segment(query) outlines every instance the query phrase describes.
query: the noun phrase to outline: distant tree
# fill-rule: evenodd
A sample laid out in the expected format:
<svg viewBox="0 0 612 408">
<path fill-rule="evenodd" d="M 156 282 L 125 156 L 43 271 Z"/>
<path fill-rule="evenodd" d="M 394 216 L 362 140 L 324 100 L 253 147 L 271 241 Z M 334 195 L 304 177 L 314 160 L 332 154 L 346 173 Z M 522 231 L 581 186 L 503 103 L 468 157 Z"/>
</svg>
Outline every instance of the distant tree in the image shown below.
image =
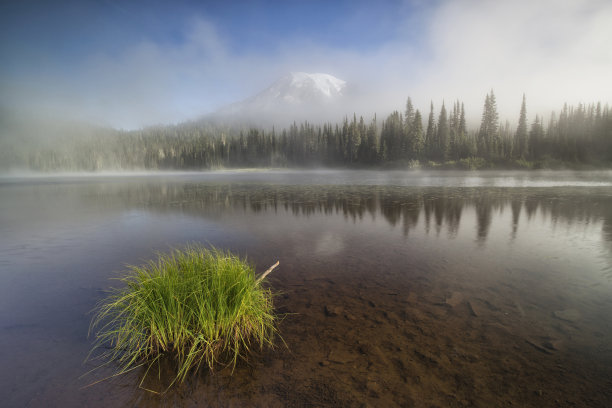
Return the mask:
<svg viewBox="0 0 612 408">
<path fill-rule="evenodd" d="M 422 156 L 425 143 L 423 132 L 423 127 L 421 114 L 419 110 L 416 110 L 413 120 L 411 131 L 412 138 L 411 139 L 411 149 L 412 157 L 419 160 Z"/>
<path fill-rule="evenodd" d="M 459 125 L 459 134 L 462 135 L 467 135 L 467 129 L 465 115 L 465 110 L 464 105 L 465 104 L 461 103 L 461 109 Z"/>
<path fill-rule="evenodd" d="M 510 123 L 507 119 L 502 127 L 500 123 L 498 134 L 497 143 L 496 141 L 497 148 L 496 152 L 499 158 L 506 159 L 511 158 L 512 154 L 514 142 L 514 134 L 512 134 Z"/>
<path fill-rule="evenodd" d="M 436 151 L 436 132 L 437 134 L 436 126 L 434 118 L 434 110 L 433 101 L 430 104 L 430 112 L 426 131 L 425 140 L 425 146 L 426 154 L 427 158 L 431 159 L 435 157 Z"/>
<path fill-rule="evenodd" d="M 478 155 L 485 158 L 491 158 L 496 153 L 498 134 L 498 116 L 495 96 L 492 89 L 490 93 L 486 95 L 481 124 L 478 134 Z"/>
<path fill-rule="evenodd" d="M 544 151 L 543 147 L 544 143 L 544 130 L 541 120 L 537 114 L 535 120 L 532 124 L 529 134 L 529 153 L 530 159 L 535 160 L 541 159 L 543 155 Z"/>
<path fill-rule="evenodd" d="M 524 93 L 523 96 L 520 112 L 519 121 L 517 129 L 515 136 L 515 140 L 514 157 L 518 159 L 522 158 L 526 158 L 528 150 L 527 147 L 528 132 L 527 128 L 526 107 L 526 101 Z"/>
<path fill-rule="evenodd" d="M 468 140 L 468 134 L 466 121 L 464 104 L 461 103 L 459 120 L 457 136 L 457 158 L 465 158 L 473 156 L 475 153 L 475 148 L 472 140 Z"/>
<path fill-rule="evenodd" d="M 411 156 L 413 155 L 412 148 L 414 135 L 413 132 L 413 127 L 415 112 L 410 96 L 407 99 L 405 112 L 404 117 L 404 128 L 402 144 L 402 153 L 404 157 Z"/>
<path fill-rule="evenodd" d="M 546 128 L 540 115 L 528 128 L 525 95 L 522 100 L 518 128 L 512 131 L 507 120 L 500 126 L 494 92 L 486 95 L 480 128 L 467 132 L 465 106 L 457 100 L 449 111 L 443 103 L 436 121 L 432 102 L 425 133 L 421 113 L 413 107 L 411 99 L 407 99 L 405 112 L 392 112 L 379 127 L 375 115 L 369 124 L 362 118 L 346 117 L 338 123 L 313 124 L 308 122 L 294 123 L 282 129 L 266 129 L 241 125 L 218 125 L 202 122 L 192 122 L 175 125 L 151 127 L 135 131 L 100 130 L 83 135 L 79 129 L 68 130 L 63 136 L 52 138 L 27 138 L 15 144 L 0 135 L 0 169 L 25 168 L 41 171 L 96 171 L 108 169 L 205 169 L 221 167 L 260 166 L 310 166 L 314 165 L 343 166 L 376 165 L 413 159 L 441 160 L 480 157 L 490 161 L 522 158 L 534 161 L 550 158 L 564 161 L 612 164 L 612 113 L 609 106 L 598 103 L 574 106 L 565 104 L 559 114 L 552 112 Z"/>
<path fill-rule="evenodd" d="M 376 164 L 378 161 L 378 133 L 376 121 L 376 114 L 368 126 L 366 131 L 366 135 L 363 144 L 362 142 L 363 149 L 361 155 L 361 159 L 363 163 L 370 165 Z"/>
<path fill-rule="evenodd" d="M 387 160 L 394 161 L 405 158 L 403 157 L 401 148 L 404 131 L 403 119 L 402 114 L 397 111 L 395 111 L 389 115 L 383 123 L 381 133 L 381 140 L 384 144 L 387 155 Z"/>
<path fill-rule="evenodd" d="M 416 113 L 414 108 L 410 97 L 407 98 L 405 114 L 404 119 L 406 123 L 406 129 L 410 129 L 414 120 L 415 113 Z"/>
<path fill-rule="evenodd" d="M 449 116 L 449 131 L 450 129 L 449 138 L 449 158 L 456 160 L 458 157 L 458 143 L 459 135 L 458 137 L 459 130 L 460 104 L 457 100 L 453 105 L 451 113 Z"/>
<path fill-rule="evenodd" d="M 444 101 L 443 101 L 439 116 L 437 128 L 437 158 L 443 161 L 448 160 L 449 150 L 449 136 L 450 132 L 448 119 Z"/>
<path fill-rule="evenodd" d="M 348 162 L 352 164 L 358 161 L 358 153 L 362 138 L 363 132 L 363 117 L 358 125 L 355 113 L 352 121 L 348 127 L 347 140 L 347 148 Z"/>
</svg>

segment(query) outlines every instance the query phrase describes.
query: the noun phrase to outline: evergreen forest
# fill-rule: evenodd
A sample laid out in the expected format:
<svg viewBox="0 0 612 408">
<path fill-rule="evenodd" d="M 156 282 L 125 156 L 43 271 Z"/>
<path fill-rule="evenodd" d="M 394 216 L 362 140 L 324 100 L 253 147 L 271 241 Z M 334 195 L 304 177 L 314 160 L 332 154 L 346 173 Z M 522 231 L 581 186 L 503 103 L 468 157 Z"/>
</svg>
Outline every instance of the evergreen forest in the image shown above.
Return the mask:
<svg viewBox="0 0 612 408">
<path fill-rule="evenodd" d="M 381 168 L 431 167 L 436 168 L 511 168 L 610 167 L 612 163 L 612 114 L 608 105 L 598 103 L 574 106 L 564 105 L 558 114 L 553 112 L 546 122 L 539 116 L 528 123 L 525 96 L 517 113 L 518 125 L 513 127 L 499 119 L 495 95 L 493 91 L 486 95 L 479 128 L 467 129 L 464 103 L 457 101 L 447 106 L 444 101 L 436 111 L 432 102 L 428 113 L 421 113 L 408 97 L 403 111 L 394 111 L 385 118 L 345 117 L 337 123 L 294 123 L 286 128 L 265 128 L 240 125 L 222 125 L 199 121 L 127 131 L 102 128 L 90 129 L 86 132 L 70 131 L 46 138 L 43 130 L 40 135 L 13 137 L 5 131 L 0 140 L 0 170 L 23 169 L 38 171 L 166 170 L 191 170 L 256 167 L 313 167 L 318 166 L 352 168 L 370 167 Z"/>
</svg>

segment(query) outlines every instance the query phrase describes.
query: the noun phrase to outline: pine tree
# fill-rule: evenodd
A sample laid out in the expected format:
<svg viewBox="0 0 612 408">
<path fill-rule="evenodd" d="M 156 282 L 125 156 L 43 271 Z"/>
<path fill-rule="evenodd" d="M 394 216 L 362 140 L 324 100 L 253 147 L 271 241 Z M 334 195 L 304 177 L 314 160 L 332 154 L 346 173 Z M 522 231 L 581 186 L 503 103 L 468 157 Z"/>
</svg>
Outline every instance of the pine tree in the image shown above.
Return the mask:
<svg viewBox="0 0 612 408">
<path fill-rule="evenodd" d="M 535 120 L 532 125 L 529 134 L 529 155 L 532 160 L 537 160 L 541 158 L 543 153 L 543 142 L 544 132 L 542 122 L 537 114 Z"/>
<path fill-rule="evenodd" d="M 465 104 L 461 103 L 461 109 L 459 125 L 459 135 L 467 135 L 467 128 L 466 124 L 465 113 L 464 105 Z"/>
<path fill-rule="evenodd" d="M 427 157 L 430 159 L 435 155 L 436 133 L 436 127 L 434 117 L 434 109 L 433 102 L 431 102 L 430 107 L 430 111 L 426 133 L 425 140 L 425 148 Z"/>
<path fill-rule="evenodd" d="M 404 118 L 404 130 L 402 140 L 402 155 L 405 157 L 412 156 L 413 152 L 412 145 L 414 144 L 413 140 L 414 136 L 413 131 L 413 127 L 415 113 L 413 105 L 410 97 L 407 97 L 406 108 Z"/>
<path fill-rule="evenodd" d="M 475 151 L 472 141 L 468 141 L 468 135 L 465 114 L 465 110 L 464 105 L 465 104 L 461 103 L 460 112 L 457 135 L 457 142 L 456 140 L 457 148 L 457 158 L 465 158 L 469 157 L 473 155 Z"/>
<path fill-rule="evenodd" d="M 383 123 L 381 134 L 381 140 L 383 141 L 387 155 L 387 160 L 393 161 L 405 158 L 406 157 L 402 154 L 401 143 L 404 132 L 403 118 L 401 113 L 395 111 L 389 115 Z"/>
<path fill-rule="evenodd" d="M 445 161 L 447 160 L 449 151 L 449 124 L 446 110 L 444 101 L 443 101 L 439 116 L 438 122 L 437 133 L 438 150 L 437 155 L 440 160 Z"/>
<path fill-rule="evenodd" d="M 375 115 L 367 129 L 365 161 L 368 164 L 373 164 L 377 163 L 378 159 L 378 133 Z"/>
<path fill-rule="evenodd" d="M 527 143 L 528 133 L 527 129 L 526 106 L 526 99 L 524 93 L 521 107 L 519 121 L 515 137 L 515 142 L 514 157 L 518 159 L 524 159 L 527 155 Z"/>
<path fill-rule="evenodd" d="M 453 104 L 453 108 L 449 120 L 449 126 L 450 130 L 449 139 L 449 157 L 453 159 L 458 159 L 458 140 L 459 126 L 460 104 L 458 100 Z"/>
<path fill-rule="evenodd" d="M 482 118 L 481 126 L 478 133 L 478 152 L 479 156 L 489 159 L 496 153 L 498 142 L 498 116 L 495 97 L 492 89 L 490 93 L 486 95 Z"/>
<path fill-rule="evenodd" d="M 411 145 L 412 156 L 417 159 L 420 159 L 422 156 L 425 143 L 423 132 L 423 127 L 421 114 L 419 110 L 415 111 L 412 127 L 412 147 Z"/>
<path fill-rule="evenodd" d="M 359 147 L 361 143 L 361 137 L 360 128 L 357 123 L 356 114 L 355 113 L 353 119 L 348 127 L 347 140 L 347 148 L 348 162 L 352 163 L 356 162 L 358 158 L 357 155 Z M 361 119 L 361 125 L 363 125 L 363 119 Z"/>
</svg>

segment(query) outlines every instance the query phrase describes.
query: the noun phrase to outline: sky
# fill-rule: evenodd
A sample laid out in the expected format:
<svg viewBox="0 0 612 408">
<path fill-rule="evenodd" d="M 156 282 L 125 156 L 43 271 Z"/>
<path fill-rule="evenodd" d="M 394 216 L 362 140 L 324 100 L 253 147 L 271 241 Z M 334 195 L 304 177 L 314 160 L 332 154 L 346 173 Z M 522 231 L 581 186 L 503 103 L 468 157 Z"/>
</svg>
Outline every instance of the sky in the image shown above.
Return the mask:
<svg viewBox="0 0 612 408">
<path fill-rule="evenodd" d="M 360 93 L 351 109 L 365 115 L 403 109 L 408 95 L 426 119 L 432 101 L 437 112 L 443 101 L 448 105 L 457 100 L 464 101 L 469 118 L 478 121 L 487 92 L 495 91 L 501 120 L 517 121 L 522 95 L 526 93 L 528 118 L 560 109 L 564 102 L 571 104 L 612 101 L 612 2 L 607 0 L 504 0 L 306 1 L 132 1 L 126 0 L 32 1 L 3 1 L 0 8 L 0 109 L 41 118 L 62 118 L 127 129 L 190 120 L 255 94 L 289 72 L 324 72 L 345 80 Z"/>
</svg>

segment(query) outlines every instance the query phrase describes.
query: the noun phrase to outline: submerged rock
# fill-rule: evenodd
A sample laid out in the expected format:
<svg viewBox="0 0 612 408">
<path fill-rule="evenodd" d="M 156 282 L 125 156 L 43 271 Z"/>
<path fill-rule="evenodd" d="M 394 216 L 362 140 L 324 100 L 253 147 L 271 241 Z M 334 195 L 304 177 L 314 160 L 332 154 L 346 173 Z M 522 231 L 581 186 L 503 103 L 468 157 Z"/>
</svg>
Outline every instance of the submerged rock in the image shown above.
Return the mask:
<svg viewBox="0 0 612 408">
<path fill-rule="evenodd" d="M 561 342 L 557 340 L 544 340 L 546 341 L 542 342 L 542 346 L 550 350 L 556 351 L 560 350 L 561 344 Z"/>
<path fill-rule="evenodd" d="M 445 303 L 450 306 L 454 308 L 456 307 L 463 302 L 463 295 L 459 292 L 454 291 L 451 295 L 451 296 L 445 299 Z"/>
<path fill-rule="evenodd" d="M 341 349 L 331 350 L 328 356 L 328 361 L 336 363 L 343 364 L 351 362 L 355 360 L 356 356 L 349 352 L 345 350 Z"/>
<path fill-rule="evenodd" d="M 483 313 L 483 309 L 481 305 L 476 301 L 475 300 L 471 300 L 467 302 L 471 314 L 476 317 L 481 316 Z"/>
<path fill-rule="evenodd" d="M 581 315 L 579 311 L 575 309 L 565 309 L 567 310 L 562 310 L 553 312 L 553 316 L 559 319 L 570 322 L 576 322 L 580 319 Z"/>
<path fill-rule="evenodd" d="M 325 305 L 324 308 L 325 315 L 329 317 L 335 317 L 342 313 L 343 312 L 343 308 L 339 306 L 335 306 Z"/>
<path fill-rule="evenodd" d="M 537 343 L 539 342 L 528 339 L 525 339 L 525 342 L 534 348 L 538 351 L 539 351 L 546 354 L 551 354 L 551 349 L 547 348 L 542 345 L 541 345 Z"/>
</svg>

